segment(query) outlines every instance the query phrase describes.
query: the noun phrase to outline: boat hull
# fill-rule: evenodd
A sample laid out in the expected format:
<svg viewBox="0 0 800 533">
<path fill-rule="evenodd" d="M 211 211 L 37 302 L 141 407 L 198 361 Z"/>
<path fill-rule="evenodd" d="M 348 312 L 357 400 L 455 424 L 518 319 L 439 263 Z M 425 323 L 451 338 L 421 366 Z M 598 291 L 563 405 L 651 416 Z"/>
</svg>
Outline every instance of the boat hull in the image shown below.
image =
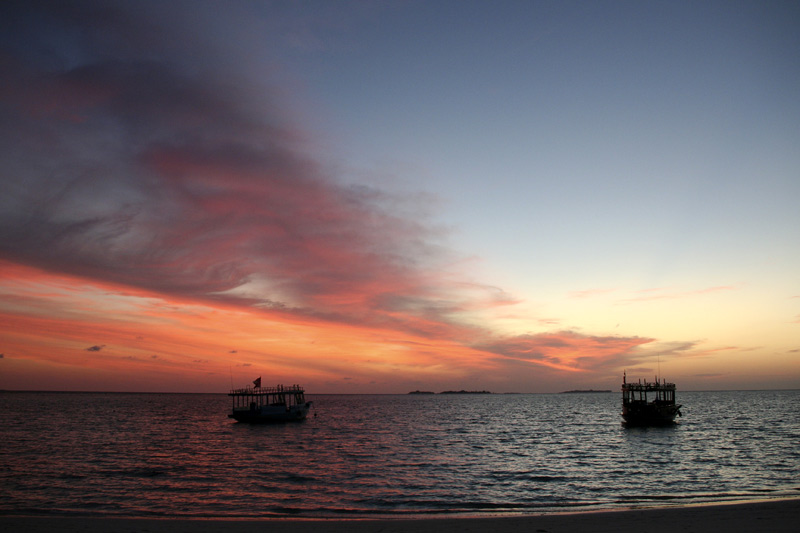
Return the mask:
<svg viewBox="0 0 800 533">
<path fill-rule="evenodd" d="M 250 423 L 278 423 L 300 421 L 306 419 L 312 402 L 307 402 L 303 404 L 294 405 L 290 408 L 271 406 L 265 406 L 260 409 L 237 409 L 227 416 L 239 422 Z"/>
<path fill-rule="evenodd" d="M 680 409 L 680 405 L 671 404 L 663 405 L 659 405 L 651 403 L 641 405 L 631 404 L 623 406 L 623 415 L 624 423 L 628 426 L 666 426 L 676 424 L 675 420 L 676 416 L 681 416 Z"/>
</svg>

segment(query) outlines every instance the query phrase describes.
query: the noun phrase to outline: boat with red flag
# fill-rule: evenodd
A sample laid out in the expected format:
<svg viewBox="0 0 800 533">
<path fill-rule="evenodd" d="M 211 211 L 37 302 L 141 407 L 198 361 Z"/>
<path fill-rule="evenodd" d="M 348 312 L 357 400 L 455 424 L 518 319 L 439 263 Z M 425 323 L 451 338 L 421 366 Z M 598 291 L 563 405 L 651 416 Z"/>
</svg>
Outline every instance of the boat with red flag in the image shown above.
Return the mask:
<svg viewBox="0 0 800 533">
<path fill-rule="evenodd" d="M 232 389 L 227 395 L 232 398 L 232 411 L 228 416 L 239 422 L 260 423 L 298 421 L 305 419 L 312 405 L 312 401 L 306 401 L 304 388 L 299 385 L 265 387 L 261 387 L 261 376 L 253 381 L 253 386 L 237 389 Z"/>
</svg>

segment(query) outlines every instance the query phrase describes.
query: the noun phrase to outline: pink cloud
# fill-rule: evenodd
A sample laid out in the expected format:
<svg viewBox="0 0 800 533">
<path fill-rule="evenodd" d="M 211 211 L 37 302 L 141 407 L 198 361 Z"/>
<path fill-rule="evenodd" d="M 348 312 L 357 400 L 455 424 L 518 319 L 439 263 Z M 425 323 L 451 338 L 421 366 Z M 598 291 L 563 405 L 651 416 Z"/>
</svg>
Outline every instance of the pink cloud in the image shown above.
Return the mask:
<svg viewBox="0 0 800 533">
<path fill-rule="evenodd" d="M 572 331 L 524 335 L 494 340 L 476 345 L 474 348 L 512 359 L 522 360 L 561 370 L 578 371 L 588 371 L 602 368 L 622 366 L 627 361 L 634 357 L 633 351 L 643 345 L 653 342 L 652 338 L 583 335 Z"/>
<path fill-rule="evenodd" d="M 134 17 L 131 21 L 110 7 L 105 10 L 54 10 L 46 15 L 69 31 L 81 29 L 83 54 L 63 59 L 58 68 L 25 59 L 23 50 L 8 49 L 3 67 L 10 101 L 2 128 L 26 132 L 23 148 L 5 158 L 26 190 L 6 190 L 0 241 L 0 258 L 49 270 L 185 297 L 217 299 L 348 321 L 383 313 L 382 321 L 403 321 L 399 314 L 421 312 L 426 318 L 470 305 L 458 293 L 457 284 L 434 272 L 446 254 L 437 242 L 438 230 L 394 207 L 403 200 L 381 190 L 344 185 L 313 159 L 313 146 L 303 143 L 299 129 L 283 118 L 282 105 L 267 88 L 255 98 L 248 80 L 222 76 L 210 62 L 201 69 L 176 61 L 158 61 L 143 41 L 106 43 L 109 33 L 133 34 L 130 24 L 150 24 Z M 43 28 L 31 27 L 28 34 L 37 47 L 53 46 Z M 98 17 L 111 26 L 100 32 L 90 22 Z M 66 52 L 53 48 L 55 57 Z"/>
</svg>

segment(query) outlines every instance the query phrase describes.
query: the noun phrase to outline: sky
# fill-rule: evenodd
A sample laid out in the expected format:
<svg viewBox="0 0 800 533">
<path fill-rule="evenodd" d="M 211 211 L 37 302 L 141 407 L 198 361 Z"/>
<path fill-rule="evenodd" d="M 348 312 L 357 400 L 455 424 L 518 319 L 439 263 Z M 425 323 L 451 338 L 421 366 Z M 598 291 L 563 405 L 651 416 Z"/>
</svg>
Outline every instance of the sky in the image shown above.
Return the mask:
<svg viewBox="0 0 800 533">
<path fill-rule="evenodd" d="M 0 389 L 169 392 L 225 392 L 262 376 L 264 384 L 303 384 L 309 393 L 403 393 L 414 390 L 488 390 L 496 392 L 556 392 L 575 389 L 618 389 L 622 379 L 665 377 L 684 390 L 800 388 L 800 6 L 797 2 L 341 1 L 6 1 L 0 7 Z"/>
</svg>

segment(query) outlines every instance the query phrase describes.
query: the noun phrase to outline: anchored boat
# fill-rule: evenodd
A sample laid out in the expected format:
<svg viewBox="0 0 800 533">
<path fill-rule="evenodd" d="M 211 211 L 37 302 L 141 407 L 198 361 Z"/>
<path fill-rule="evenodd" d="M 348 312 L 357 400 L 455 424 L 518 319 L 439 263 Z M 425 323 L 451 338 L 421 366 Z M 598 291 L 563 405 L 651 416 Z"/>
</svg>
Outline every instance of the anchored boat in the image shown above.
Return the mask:
<svg viewBox="0 0 800 533">
<path fill-rule="evenodd" d="M 648 382 L 628 383 L 624 373 L 622 386 L 623 404 L 622 416 L 626 425 L 633 426 L 674 425 L 676 416 L 682 416 L 680 410 L 681 405 L 675 404 L 675 395 L 676 387 L 674 383 L 668 383 L 664 380 L 660 381 Z"/>
<path fill-rule="evenodd" d="M 313 402 L 305 400 L 303 388 L 299 385 L 268 387 L 261 387 L 261 379 L 260 377 L 253 382 L 255 386 L 231 390 L 228 396 L 232 397 L 232 411 L 228 416 L 239 422 L 258 423 L 297 421 L 305 419 Z"/>
</svg>

